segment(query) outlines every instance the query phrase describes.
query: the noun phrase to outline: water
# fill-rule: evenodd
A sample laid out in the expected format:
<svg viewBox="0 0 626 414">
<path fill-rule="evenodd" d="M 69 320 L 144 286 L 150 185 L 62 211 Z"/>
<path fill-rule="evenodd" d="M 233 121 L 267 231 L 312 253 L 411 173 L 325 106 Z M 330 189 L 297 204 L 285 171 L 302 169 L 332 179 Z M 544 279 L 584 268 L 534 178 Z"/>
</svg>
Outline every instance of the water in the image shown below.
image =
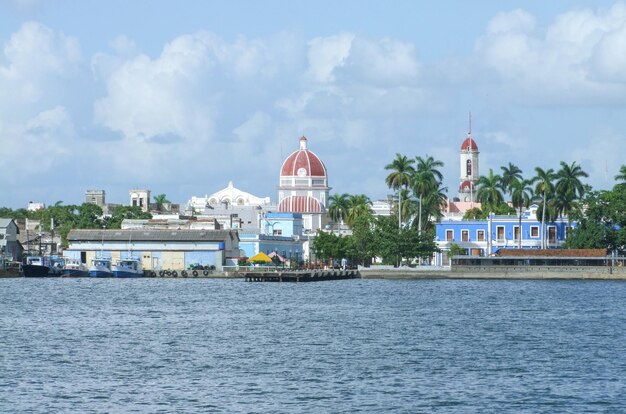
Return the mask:
<svg viewBox="0 0 626 414">
<path fill-rule="evenodd" d="M 626 283 L 578 281 L 471 281 L 437 280 L 402 281 L 354 280 L 305 284 L 247 283 L 241 280 L 175 279 L 0 279 L 0 411 L 5 412 L 373 412 L 405 413 L 422 412 L 463 413 L 626 412 Z"/>
</svg>

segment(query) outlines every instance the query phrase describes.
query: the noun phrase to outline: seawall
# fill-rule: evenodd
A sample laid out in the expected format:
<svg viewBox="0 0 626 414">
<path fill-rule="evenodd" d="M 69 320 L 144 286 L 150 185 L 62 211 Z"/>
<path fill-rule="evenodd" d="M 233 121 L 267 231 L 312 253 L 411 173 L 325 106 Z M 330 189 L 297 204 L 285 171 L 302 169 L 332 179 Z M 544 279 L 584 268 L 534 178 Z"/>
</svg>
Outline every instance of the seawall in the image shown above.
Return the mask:
<svg viewBox="0 0 626 414">
<path fill-rule="evenodd" d="M 452 269 L 448 267 L 435 267 L 403 268 L 379 267 L 374 266 L 369 268 L 358 268 L 363 279 L 495 279 L 518 280 L 542 280 L 626 280 L 626 268 L 622 267 L 602 266 L 565 266 L 561 267 L 553 266 L 459 266 Z"/>
</svg>

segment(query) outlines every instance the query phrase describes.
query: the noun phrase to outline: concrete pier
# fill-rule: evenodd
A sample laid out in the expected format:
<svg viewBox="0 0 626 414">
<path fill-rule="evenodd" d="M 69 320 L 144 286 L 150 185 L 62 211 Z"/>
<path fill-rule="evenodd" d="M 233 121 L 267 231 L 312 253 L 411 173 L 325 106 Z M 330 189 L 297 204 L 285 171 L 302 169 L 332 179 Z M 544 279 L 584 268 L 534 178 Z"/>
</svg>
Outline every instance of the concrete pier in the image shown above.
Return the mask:
<svg viewBox="0 0 626 414">
<path fill-rule="evenodd" d="M 298 271 L 259 272 L 246 272 L 242 274 L 246 281 L 251 282 L 311 282 L 335 280 L 354 279 L 362 277 L 357 270 L 300 270 Z"/>
</svg>

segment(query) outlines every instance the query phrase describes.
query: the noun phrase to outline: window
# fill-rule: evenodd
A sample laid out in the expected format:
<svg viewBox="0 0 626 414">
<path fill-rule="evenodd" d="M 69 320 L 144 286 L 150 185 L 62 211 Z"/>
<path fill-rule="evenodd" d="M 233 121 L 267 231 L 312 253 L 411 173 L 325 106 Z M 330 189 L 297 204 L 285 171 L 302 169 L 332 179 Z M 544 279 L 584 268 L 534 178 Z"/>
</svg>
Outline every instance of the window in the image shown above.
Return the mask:
<svg viewBox="0 0 626 414">
<path fill-rule="evenodd" d="M 539 237 L 539 226 L 531 226 L 530 231 L 530 237 L 537 238 Z"/>
<path fill-rule="evenodd" d="M 472 175 L 472 162 L 469 158 L 466 162 L 466 175 L 469 177 L 473 176 Z"/>
<path fill-rule="evenodd" d="M 461 240 L 464 242 L 468 242 L 469 240 L 469 230 L 461 230 Z"/>
<path fill-rule="evenodd" d="M 548 228 L 548 242 L 551 243 L 556 243 L 556 227 L 552 226 L 551 226 L 549 227 Z"/>
<path fill-rule="evenodd" d="M 517 241 L 519 240 L 520 236 L 520 227 L 518 226 L 514 226 L 514 240 Z"/>
<path fill-rule="evenodd" d="M 479 241 L 484 241 L 485 239 L 485 231 L 483 230 L 477 230 L 476 235 L 476 240 Z"/>
<path fill-rule="evenodd" d="M 505 239 L 505 230 L 504 226 L 497 226 L 496 229 L 496 233 L 497 241 L 504 241 Z"/>
<path fill-rule="evenodd" d="M 273 233 L 271 233 L 275 236 L 282 236 L 282 229 L 273 229 Z"/>
<path fill-rule="evenodd" d="M 446 230 L 446 241 L 454 241 L 454 234 L 453 230 Z"/>
</svg>

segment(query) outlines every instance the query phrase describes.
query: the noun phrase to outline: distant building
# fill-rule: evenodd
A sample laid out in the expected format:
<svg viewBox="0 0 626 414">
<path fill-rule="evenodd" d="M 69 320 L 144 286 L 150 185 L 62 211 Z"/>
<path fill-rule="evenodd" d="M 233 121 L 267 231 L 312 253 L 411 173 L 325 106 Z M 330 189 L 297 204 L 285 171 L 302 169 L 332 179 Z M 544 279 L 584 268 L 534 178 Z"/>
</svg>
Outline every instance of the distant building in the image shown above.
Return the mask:
<svg viewBox="0 0 626 414">
<path fill-rule="evenodd" d="M 130 207 L 140 207 L 143 212 L 148 212 L 150 205 L 150 190 L 144 189 L 133 189 L 129 191 L 130 201 Z"/>
<path fill-rule="evenodd" d="M 10 260 L 16 261 L 21 259 L 23 249 L 21 244 L 19 241 L 18 236 L 20 232 L 16 223 L 13 219 L 7 218 L 0 218 L 0 255 L 6 257 L 10 258 Z"/>
<path fill-rule="evenodd" d="M 104 210 L 106 204 L 105 197 L 105 190 L 87 190 L 85 193 L 85 203 L 94 204 L 98 206 Z"/>
<path fill-rule="evenodd" d="M 230 264 L 233 257 L 239 256 L 239 239 L 237 232 L 229 230 L 147 230 L 142 230 L 71 230 L 68 236 L 69 246 L 64 252 L 67 257 L 79 259 L 84 263 L 90 263 L 95 257 L 108 257 L 114 261 L 132 256 L 137 256 L 141 258 L 144 270 L 184 270 L 195 264 L 212 265 L 221 270 L 226 263 Z"/>
<path fill-rule="evenodd" d="M 41 210 L 46 208 L 45 203 L 35 202 L 29 201 L 27 208 L 28 211 L 36 211 Z"/>
<path fill-rule="evenodd" d="M 302 238 L 303 226 L 302 214 L 298 213 L 265 213 L 261 220 L 261 227 L 255 231 L 250 229 L 244 229 L 239 231 L 240 241 L 240 248 L 244 257 L 251 257 L 261 252 L 268 254 L 273 252 L 288 259 L 291 257 L 298 261 L 309 260 L 307 252 L 308 250 L 307 239 Z"/>
<path fill-rule="evenodd" d="M 533 205 L 522 214 L 521 227 L 518 215 L 493 216 L 491 220 L 476 220 L 446 219 L 436 224 L 436 245 L 442 252 L 437 254 L 436 264 L 447 264 L 447 253 L 453 244 L 465 250 L 467 254 L 479 256 L 486 256 L 496 253 L 499 249 L 508 248 L 519 248 L 521 235 L 521 249 L 539 249 L 542 245 L 542 236 L 545 237 L 547 248 L 561 248 L 565 242 L 569 230 L 567 218 L 560 218 L 552 222 L 545 224 L 545 235 L 542 234 L 542 224 L 536 216 L 537 205 Z M 491 252 L 489 248 L 489 237 L 491 237 Z"/>
<path fill-rule="evenodd" d="M 229 181 L 227 187 L 214 193 L 200 197 L 193 196 L 187 203 L 187 214 L 202 214 L 211 213 L 206 210 L 220 209 L 218 208 L 227 209 L 230 207 L 269 206 L 271 202 L 269 197 L 259 197 L 241 190 L 234 186 L 232 181 Z"/>
<path fill-rule="evenodd" d="M 372 210 L 374 216 L 390 216 L 391 214 L 392 203 L 391 198 L 384 200 L 376 200 L 372 202 Z"/>
<path fill-rule="evenodd" d="M 324 164 L 317 155 L 308 149 L 308 140 L 304 136 L 299 139 L 299 149 L 295 151 L 286 158 L 281 167 L 280 171 L 278 191 L 278 212 L 291 213 L 301 213 L 303 218 L 304 233 L 314 233 L 317 229 L 321 229 L 325 223 L 325 218 L 330 187 L 328 185 L 328 174 Z"/>
</svg>

